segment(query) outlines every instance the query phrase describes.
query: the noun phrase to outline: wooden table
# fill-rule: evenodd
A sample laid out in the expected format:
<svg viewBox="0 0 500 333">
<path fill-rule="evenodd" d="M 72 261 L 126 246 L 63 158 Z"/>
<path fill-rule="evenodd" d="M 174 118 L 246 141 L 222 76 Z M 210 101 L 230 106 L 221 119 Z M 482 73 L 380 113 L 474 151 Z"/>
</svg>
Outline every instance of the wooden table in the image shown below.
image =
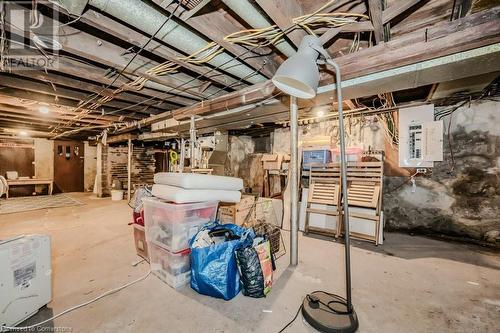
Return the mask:
<svg viewBox="0 0 500 333">
<path fill-rule="evenodd" d="M 6 198 L 8 199 L 9 197 L 10 186 L 15 186 L 36 185 L 47 185 L 48 187 L 48 194 L 52 196 L 53 188 L 53 180 L 51 179 L 17 179 L 15 180 L 7 180 L 7 183 L 9 187 L 9 189 L 6 194 Z"/>
</svg>

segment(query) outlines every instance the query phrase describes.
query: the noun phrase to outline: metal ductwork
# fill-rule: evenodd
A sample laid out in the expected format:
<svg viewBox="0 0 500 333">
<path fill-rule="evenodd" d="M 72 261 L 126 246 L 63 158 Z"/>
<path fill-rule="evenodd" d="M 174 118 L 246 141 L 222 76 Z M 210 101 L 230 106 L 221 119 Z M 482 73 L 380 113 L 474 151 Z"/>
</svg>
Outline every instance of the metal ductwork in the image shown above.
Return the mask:
<svg viewBox="0 0 500 333">
<path fill-rule="evenodd" d="M 230 8 L 234 12 L 247 23 L 251 26 L 256 29 L 266 28 L 272 25 L 248 0 L 222 0 L 224 4 Z M 274 45 L 278 50 L 288 57 L 290 57 L 295 54 L 296 50 L 284 39 L 283 39 L 274 44 Z"/>
<path fill-rule="evenodd" d="M 153 35 L 165 21 L 168 18 L 162 13 L 141 0 L 89 0 L 88 4 L 110 15 L 123 21 L 148 34 Z M 176 22 L 176 18 L 172 17 L 156 35 L 157 38 L 170 45 L 188 54 L 192 54 L 207 45 L 207 41 Z M 253 83 L 258 83 L 267 79 L 261 74 L 256 74 L 254 69 L 234 58 L 226 52 L 222 52 L 207 63 L 223 70 L 247 81 Z M 70 0 L 58 0 L 65 2 Z"/>
</svg>

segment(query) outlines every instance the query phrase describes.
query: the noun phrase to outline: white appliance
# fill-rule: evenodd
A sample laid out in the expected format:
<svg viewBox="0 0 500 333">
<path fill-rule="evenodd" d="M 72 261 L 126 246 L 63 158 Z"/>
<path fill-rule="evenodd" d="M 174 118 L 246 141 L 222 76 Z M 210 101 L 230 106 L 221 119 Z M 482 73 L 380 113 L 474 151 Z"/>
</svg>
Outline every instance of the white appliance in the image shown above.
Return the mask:
<svg viewBox="0 0 500 333">
<path fill-rule="evenodd" d="M 42 307 L 51 301 L 51 258 L 50 237 L 46 235 L 30 235 L 28 236 L 22 236 L 6 240 L 0 240 L 0 326 L 15 326 L 34 314 Z"/>
</svg>

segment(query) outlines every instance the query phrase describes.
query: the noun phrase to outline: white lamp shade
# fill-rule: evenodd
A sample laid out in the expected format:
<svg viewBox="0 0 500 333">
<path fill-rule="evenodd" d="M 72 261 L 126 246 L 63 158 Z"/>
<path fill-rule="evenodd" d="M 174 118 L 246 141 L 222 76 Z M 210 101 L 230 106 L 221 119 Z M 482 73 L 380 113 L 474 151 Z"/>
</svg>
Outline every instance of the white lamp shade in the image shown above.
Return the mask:
<svg viewBox="0 0 500 333">
<path fill-rule="evenodd" d="M 279 89 L 285 93 L 295 97 L 306 99 L 310 99 L 315 97 L 320 77 L 318 67 L 316 61 L 320 53 L 311 47 L 313 45 L 321 47 L 319 39 L 313 36 L 306 36 L 302 41 L 296 54 L 285 61 L 278 69 L 272 80 L 273 84 Z"/>
</svg>

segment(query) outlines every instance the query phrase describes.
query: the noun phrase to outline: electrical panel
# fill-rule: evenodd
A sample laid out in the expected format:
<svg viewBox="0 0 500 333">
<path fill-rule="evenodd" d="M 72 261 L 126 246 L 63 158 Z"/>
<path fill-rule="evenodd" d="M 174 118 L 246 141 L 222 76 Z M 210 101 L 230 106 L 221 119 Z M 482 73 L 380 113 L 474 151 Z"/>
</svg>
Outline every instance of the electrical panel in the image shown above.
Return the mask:
<svg viewBox="0 0 500 333">
<path fill-rule="evenodd" d="M 443 126 L 442 121 L 434 121 L 434 105 L 423 105 L 414 107 L 402 108 L 399 112 L 399 167 L 406 167 L 428 168 L 434 166 L 434 161 L 443 161 Z"/>
<path fill-rule="evenodd" d="M 421 123 L 416 122 L 412 122 L 408 127 L 408 131 L 409 135 L 408 140 L 408 160 L 420 160 L 422 157 L 422 133 L 423 127 Z"/>
</svg>

